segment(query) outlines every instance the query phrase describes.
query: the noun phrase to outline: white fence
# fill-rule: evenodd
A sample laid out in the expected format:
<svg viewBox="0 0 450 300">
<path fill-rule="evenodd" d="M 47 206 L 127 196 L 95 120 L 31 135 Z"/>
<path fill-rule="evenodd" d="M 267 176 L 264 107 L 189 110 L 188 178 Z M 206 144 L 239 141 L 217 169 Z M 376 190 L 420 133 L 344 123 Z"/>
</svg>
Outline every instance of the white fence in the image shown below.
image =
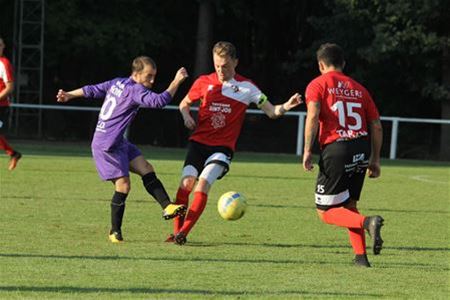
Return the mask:
<svg viewBox="0 0 450 300">
<path fill-rule="evenodd" d="M 381 121 L 388 121 L 392 122 L 392 128 L 390 146 L 389 159 L 396 159 L 399 126 L 400 122 L 419 123 L 444 124 L 450 125 L 450 120 L 432 119 L 411 118 L 393 117 L 385 117 L 381 116 Z M 44 105 L 26 104 L 12 103 L 11 107 L 15 108 L 53 110 L 66 110 L 89 111 L 100 111 L 100 107 L 86 107 L 76 106 L 54 105 Z M 296 149 L 296 154 L 301 156 L 303 149 L 303 135 L 306 112 L 287 112 L 286 115 L 297 116 L 298 120 L 297 140 Z M 261 110 L 250 109 L 246 110 L 248 114 L 265 114 Z M 169 105 L 164 108 L 166 109 L 173 110 L 178 110 L 178 106 Z M 198 108 L 193 107 L 194 110 Z"/>
</svg>

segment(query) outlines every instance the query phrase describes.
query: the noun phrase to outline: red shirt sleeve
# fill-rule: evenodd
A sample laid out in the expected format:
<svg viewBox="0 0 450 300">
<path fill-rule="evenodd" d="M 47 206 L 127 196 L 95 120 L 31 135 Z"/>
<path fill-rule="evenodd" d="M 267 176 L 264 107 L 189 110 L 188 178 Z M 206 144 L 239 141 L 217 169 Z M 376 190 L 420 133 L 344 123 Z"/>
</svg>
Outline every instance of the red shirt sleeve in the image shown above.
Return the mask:
<svg viewBox="0 0 450 300">
<path fill-rule="evenodd" d="M 307 105 L 310 101 L 316 102 L 321 101 L 323 97 L 323 88 L 317 79 L 316 79 L 311 82 L 308 85 L 305 92 L 305 99 Z"/>
<path fill-rule="evenodd" d="M 194 101 L 199 101 L 204 95 L 207 88 L 207 84 L 205 76 L 200 76 L 194 83 L 190 89 L 188 93 L 188 96 L 191 101 L 196 102 Z"/>
</svg>

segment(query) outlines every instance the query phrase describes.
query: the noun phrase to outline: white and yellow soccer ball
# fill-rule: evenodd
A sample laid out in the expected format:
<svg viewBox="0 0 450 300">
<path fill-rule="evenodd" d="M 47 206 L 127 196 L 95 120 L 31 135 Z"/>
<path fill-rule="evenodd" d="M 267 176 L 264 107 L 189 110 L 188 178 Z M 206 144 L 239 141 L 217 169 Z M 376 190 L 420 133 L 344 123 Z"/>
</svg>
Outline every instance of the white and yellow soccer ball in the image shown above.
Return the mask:
<svg viewBox="0 0 450 300">
<path fill-rule="evenodd" d="M 240 193 L 233 191 L 225 193 L 219 198 L 218 205 L 218 211 L 221 217 L 226 220 L 237 220 L 241 218 L 245 214 L 247 207 L 247 202 L 244 196 Z"/>
</svg>

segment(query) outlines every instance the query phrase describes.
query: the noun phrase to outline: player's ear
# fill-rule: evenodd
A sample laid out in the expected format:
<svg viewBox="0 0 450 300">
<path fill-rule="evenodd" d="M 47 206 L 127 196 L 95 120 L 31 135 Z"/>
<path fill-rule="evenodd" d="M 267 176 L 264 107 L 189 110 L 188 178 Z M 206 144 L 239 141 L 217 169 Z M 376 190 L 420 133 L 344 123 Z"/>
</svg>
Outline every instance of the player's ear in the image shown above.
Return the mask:
<svg viewBox="0 0 450 300">
<path fill-rule="evenodd" d="M 325 66 L 323 62 L 322 61 L 318 61 L 318 63 L 319 71 L 322 72 L 325 70 Z"/>
</svg>

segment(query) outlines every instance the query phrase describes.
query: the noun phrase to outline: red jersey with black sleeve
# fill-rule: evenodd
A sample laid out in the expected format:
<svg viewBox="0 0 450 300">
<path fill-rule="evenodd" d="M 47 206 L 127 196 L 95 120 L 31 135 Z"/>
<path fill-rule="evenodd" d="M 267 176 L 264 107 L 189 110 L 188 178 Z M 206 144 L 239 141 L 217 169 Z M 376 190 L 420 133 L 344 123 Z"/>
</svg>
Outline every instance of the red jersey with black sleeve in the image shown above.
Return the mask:
<svg viewBox="0 0 450 300">
<path fill-rule="evenodd" d="M 7 58 L 2 56 L 1 58 L 0 56 L 0 92 L 4 90 L 6 87 L 6 83 L 14 81 L 12 66 Z M 9 96 L 8 96 L 1 99 L 0 100 L 0 106 L 8 106 L 10 105 L 9 100 Z"/>
<path fill-rule="evenodd" d="M 250 103 L 254 103 L 259 106 L 263 104 L 265 97 L 256 85 L 248 79 L 237 74 L 229 81 L 221 83 L 218 79 L 216 72 L 206 75 L 202 75 L 195 81 L 188 93 L 189 99 L 194 102 L 200 101 L 197 124 L 197 127 L 189 139 L 210 146 L 224 146 L 229 148 L 234 151 L 245 117 L 245 112 Z"/>
<path fill-rule="evenodd" d="M 368 123 L 379 118 L 379 113 L 368 91 L 360 84 L 347 75 L 337 71 L 330 71 L 316 78 L 310 82 L 306 89 L 305 96 L 307 105 L 311 102 L 320 102 L 320 108 L 319 121 L 320 125 L 319 136 L 319 142 L 321 146 L 338 141 L 354 139 L 359 137 L 368 136 Z"/>
</svg>

